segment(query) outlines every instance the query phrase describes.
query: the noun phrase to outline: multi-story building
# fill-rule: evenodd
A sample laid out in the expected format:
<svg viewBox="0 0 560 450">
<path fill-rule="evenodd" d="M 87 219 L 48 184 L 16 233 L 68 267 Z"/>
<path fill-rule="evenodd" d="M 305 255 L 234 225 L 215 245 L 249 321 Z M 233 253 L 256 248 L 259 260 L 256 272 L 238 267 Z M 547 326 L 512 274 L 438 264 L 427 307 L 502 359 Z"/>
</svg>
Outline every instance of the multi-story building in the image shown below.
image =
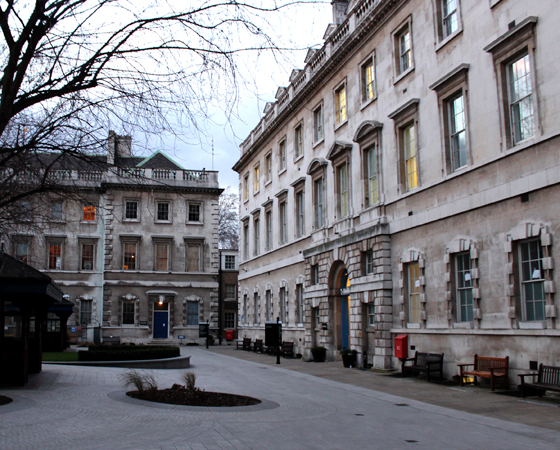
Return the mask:
<svg viewBox="0 0 560 450">
<path fill-rule="evenodd" d="M 237 339 L 237 325 L 238 303 L 238 276 L 239 272 L 238 259 L 238 250 L 230 249 L 220 249 L 219 299 L 220 303 L 219 308 L 220 319 L 219 328 L 221 334 L 219 334 L 220 339 L 226 339 L 230 340 Z"/>
<path fill-rule="evenodd" d="M 393 337 L 406 333 L 412 350 L 445 352 L 445 374 L 455 375 L 457 362 L 470 362 L 474 354 L 510 357 L 512 372 L 529 369 L 529 361 L 560 364 L 560 327 L 555 287 L 560 279 L 554 265 L 560 258 L 554 238 L 560 238 L 560 61 L 556 47 L 560 12 L 553 1 L 503 0 L 333 0 L 334 24 L 328 26 L 322 48 L 309 50 L 303 70 L 293 70 L 289 85 L 278 89 L 275 102 L 266 105 L 263 118 L 241 146 L 241 157 L 233 168 L 239 173 L 241 198 L 240 333 L 262 338 L 266 319 L 282 317 L 285 340 L 293 340 L 305 358 L 314 345 L 326 346 L 331 360 L 347 347 L 359 351 L 359 359 L 380 368 L 394 367 Z"/>
<path fill-rule="evenodd" d="M 144 343 L 153 340 L 177 341 L 179 335 L 185 336 L 186 342 L 198 340 L 198 321 L 209 321 L 212 330 L 218 329 L 218 199 L 221 192 L 216 171 L 185 170 L 163 153 L 157 152 L 147 157 L 131 156 L 131 136 L 119 136 L 110 131 L 107 156 L 95 156 L 88 162 L 67 160 L 52 173 L 62 183 L 72 184 L 75 188 L 72 195 L 51 198 L 50 205 L 41 206 L 48 216 L 41 227 L 21 224 L 20 231 L 8 235 L 9 251 L 17 258 L 45 272 L 63 289 L 66 298 L 75 303 L 77 311 L 67 322 L 71 327 L 84 329 L 82 339 L 93 340 L 95 330 L 101 331 L 102 336 L 119 336 L 122 342 Z"/>
</svg>

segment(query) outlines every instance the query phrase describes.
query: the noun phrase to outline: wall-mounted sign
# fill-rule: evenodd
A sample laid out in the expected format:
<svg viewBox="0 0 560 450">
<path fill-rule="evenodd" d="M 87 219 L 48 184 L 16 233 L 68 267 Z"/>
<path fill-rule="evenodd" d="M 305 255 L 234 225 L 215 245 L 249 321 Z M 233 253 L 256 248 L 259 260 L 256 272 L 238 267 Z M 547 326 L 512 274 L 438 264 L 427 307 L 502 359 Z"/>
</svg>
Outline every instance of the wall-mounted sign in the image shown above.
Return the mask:
<svg viewBox="0 0 560 450">
<path fill-rule="evenodd" d="M 140 325 L 142 326 L 146 326 L 147 325 L 147 321 L 140 321 Z"/>
<path fill-rule="evenodd" d="M 200 322 L 199 325 L 199 338 L 207 338 L 209 334 L 209 323 L 207 322 Z"/>
<path fill-rule="evenodd" d="M 322 323 L 321 326 L 322 330 L 328 330 L 328 324 L 326 323 Z"/>
<path fill-rule="evenodd" d="M 180 335 L 179 334 L 178 339 L 185 339 L 185 336 L 184 335 Z"/>
</svg>

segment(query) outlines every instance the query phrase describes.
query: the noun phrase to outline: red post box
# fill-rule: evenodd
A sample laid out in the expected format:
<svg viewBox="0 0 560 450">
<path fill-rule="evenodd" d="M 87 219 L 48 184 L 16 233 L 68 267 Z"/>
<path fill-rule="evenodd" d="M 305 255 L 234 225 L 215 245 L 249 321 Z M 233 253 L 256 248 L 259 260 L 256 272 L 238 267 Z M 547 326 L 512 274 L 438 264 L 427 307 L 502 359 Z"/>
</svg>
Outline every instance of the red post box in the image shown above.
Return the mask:
<svg viewBox="0 0 560 450">
<path fill-rule="evenodd" d="M 394 346 L 395 350 L 395 357 L 399 358 L 400 359 L 404 359 L 408 358 L 408 336 L 406 335 L 399 335 L 395 337 L 395 342 Z"/>
<path fill-rule="evenodd" d="M 225 330 L 226 340 L 229 341 L 233 340 L 233 330 Z"/>
</svg>

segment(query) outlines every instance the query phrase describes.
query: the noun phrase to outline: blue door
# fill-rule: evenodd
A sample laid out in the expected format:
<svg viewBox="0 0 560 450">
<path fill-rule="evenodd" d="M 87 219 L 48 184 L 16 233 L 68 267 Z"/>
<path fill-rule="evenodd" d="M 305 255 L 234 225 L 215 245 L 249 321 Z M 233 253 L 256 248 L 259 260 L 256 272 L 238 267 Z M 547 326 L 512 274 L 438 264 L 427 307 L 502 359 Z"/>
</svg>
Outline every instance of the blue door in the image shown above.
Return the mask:
<svg viewBox="0 0 560 450">
<path fill-rule="evenodd" d="M 348 285 L 348 274 L 345 269 L 341 282 L 341 297 L 340 301 L 341 309 L 341 338 L 342 350 L 345 350 L 349 348 L 349 330 L 350 326 L 349 307 L 349 297 L 346 293 Z"/>
<path fill-rule="evenodd" d="M 169 319 L 168 321 L 169 316 L 167 311 L 154 311 L 154 316 L 153 339 L 168 339 L 168 331 Z"/>
</svg>

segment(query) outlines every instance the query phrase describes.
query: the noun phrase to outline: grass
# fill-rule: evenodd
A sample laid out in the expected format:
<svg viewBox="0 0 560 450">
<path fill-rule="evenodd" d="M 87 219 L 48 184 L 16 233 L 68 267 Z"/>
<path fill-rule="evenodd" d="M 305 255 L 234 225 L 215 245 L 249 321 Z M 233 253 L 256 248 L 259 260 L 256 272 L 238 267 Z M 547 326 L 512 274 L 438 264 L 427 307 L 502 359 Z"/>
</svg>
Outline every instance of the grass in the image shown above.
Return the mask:
<svg viewBox="0 0 560 450">
<path fill-rule="evenodd" d="M 46 362 L 51 361 L 67 361 L 69 362 L 74 361 L 78 361 L 78 352 L 43 352 L 42 356 L 42 360 Z"/>
</svg>

